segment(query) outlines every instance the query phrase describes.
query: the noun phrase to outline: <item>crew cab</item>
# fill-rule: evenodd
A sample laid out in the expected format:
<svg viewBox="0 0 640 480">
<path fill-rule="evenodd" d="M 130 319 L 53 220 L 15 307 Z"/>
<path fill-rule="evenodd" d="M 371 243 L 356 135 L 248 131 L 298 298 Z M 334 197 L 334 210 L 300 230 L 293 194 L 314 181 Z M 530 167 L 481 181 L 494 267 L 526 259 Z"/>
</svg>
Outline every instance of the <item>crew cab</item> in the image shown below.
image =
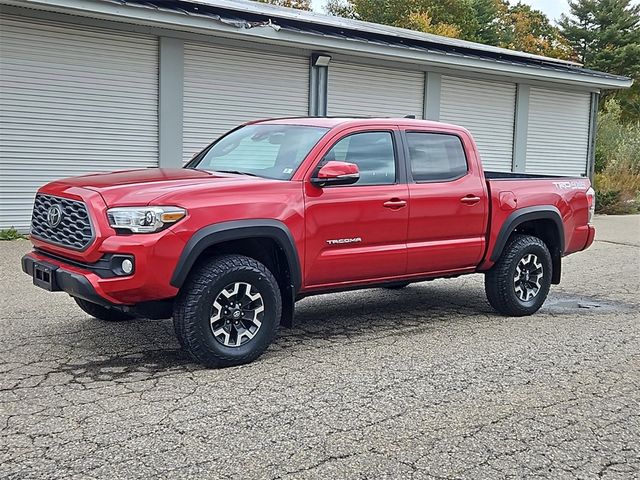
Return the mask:
<svg viewBox="0 0 640 480">
<path fill-rule="evenodd" d="M 309 295 L 367 287 L 401 288 L 413 282 L 484 272 L 487 300 L 498 312 L 510 316 L 532 315 L 543 305 L 552 284 L 560 283 L 562 257 L 589 247 L 594 239 L 594 193 L 587 178 L 552 177 L 484 171 L 475 141 L 465 128 L 435 122 L 407 119 L 290 118 L 249 122 L 229 132 L 202 150 L 182 169 L 142 169 L 56 180 L 37 191 L 30 234 L 34 249 L 22 258 L 22 267 L 36 285 L 51 291 L 66 291 L 87 314 L 112 322 L 136 317 L 173 318 L 178 340 L 198 362 L 214 368 L 254 361 L 270 344 L 279 325 L 292 326 L 295 301 Z"/>
</svg>

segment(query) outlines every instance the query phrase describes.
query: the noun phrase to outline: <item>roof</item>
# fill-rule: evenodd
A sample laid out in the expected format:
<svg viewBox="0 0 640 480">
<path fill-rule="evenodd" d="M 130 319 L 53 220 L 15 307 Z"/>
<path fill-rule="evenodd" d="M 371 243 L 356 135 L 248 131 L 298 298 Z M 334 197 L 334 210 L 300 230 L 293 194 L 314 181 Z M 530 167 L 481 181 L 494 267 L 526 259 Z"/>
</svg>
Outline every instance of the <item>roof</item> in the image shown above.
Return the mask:
<svg viewBox="0 0 640 480">
<path fill-rule="evenodd" d="M 257 120 L 247 123 L 251 124 L 288 125 L 309 126 L 327 128 L 332 128 L 343 125 L 345 126 L 374 125 L 413 125 L 423 127 L 445 127 L 455 129 L 461 129 L 461 127 L 446 123 L 427 120 L 408 118 L 376 117 L 287 117 L 283 118 L 276 118 Z"/>
<path fill-rule="evenodd" d="M 538 78 L 549 81 L 579 84 L 592 88 L 627 88 L 633 83 L 629 78 L 586 69 L 577 63 L 394 27 L 276 6 L 247 0 L 26 0 L 0 0 L 1 3 L 48 9 L 103 18 L 124 20 L 153 25 L 159 24 L 165 27 L 212 30 L 220 34 L 256 41 L 293 44 L 314 50 L 350 54 L 446 68 L 450 67 L 497 74 L 508 74 L 512 76 Z"/>
<path fill-rule="evenodd" d="M 313 12 L 277 6 L 265 3 L 247 0 L 187 0 L 186 3 L 199 4 L 206 6 L 217 7 L 244 14 L 256 14 L 265 15 L 272 19 L 277 18 L 286 21 L 300 22 L 320 27 L 337 28 L 345 32 L 364 33 L 388 36 L 401 40 L 425 41 L 451 48 L 461 48 L 492 53 L 498 55 L 511 55 L 517 57 L 562 64 L 579 65 L 575 62 L 546 57 L 468 41 L 401 28 Z"/>
</svg>

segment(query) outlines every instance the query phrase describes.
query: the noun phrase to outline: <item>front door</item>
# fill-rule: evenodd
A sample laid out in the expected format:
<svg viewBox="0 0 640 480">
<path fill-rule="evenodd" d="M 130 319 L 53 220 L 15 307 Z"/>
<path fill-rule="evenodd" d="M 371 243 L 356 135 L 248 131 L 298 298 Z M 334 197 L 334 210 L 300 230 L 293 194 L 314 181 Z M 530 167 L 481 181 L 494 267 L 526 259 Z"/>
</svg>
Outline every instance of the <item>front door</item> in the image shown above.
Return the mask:
<svg viewBox="0 0 640 480">
<path fill-rule="evenodd" d="M 319 164 L 333 160 L 358 164 L 361 178 L 354 185 L 319 188 L 313 185 L 307 180 L 305 184 L 306 223 L 305 288 L 363 282 L 401 275 L 406 272 L 406 242 L 408 215 L 408 188 L 398 166 L 397 146 L 397 130 L 379 129 L 350 131 L 346 133 L 330 147 Z"/>
</svg>

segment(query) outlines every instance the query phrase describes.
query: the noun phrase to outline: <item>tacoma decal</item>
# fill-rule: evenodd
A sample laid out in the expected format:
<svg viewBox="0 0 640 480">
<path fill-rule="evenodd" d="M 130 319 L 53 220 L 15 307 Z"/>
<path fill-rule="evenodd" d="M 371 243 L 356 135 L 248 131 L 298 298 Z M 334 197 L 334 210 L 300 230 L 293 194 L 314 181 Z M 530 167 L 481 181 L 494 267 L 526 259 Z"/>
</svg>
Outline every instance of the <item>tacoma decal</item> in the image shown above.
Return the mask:
<svg viewBox="0 0 640 480">
<path fill-rule="evenodd" d="M 330 245 L 345 244 L 355 243 L 359 243 L 363 241 L 362 240 L 361 237 L 355 237 L 353 238 L 333 239 L 325 241 Z"/>
</svg>

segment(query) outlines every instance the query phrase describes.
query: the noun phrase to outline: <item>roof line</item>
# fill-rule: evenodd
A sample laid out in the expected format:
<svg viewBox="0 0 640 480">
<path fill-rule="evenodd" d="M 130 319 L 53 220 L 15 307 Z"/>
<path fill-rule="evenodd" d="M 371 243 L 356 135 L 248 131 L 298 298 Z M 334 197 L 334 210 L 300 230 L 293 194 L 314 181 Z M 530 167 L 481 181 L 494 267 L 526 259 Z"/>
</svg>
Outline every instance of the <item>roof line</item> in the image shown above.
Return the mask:
<svg viewBox="0 0 640 480">
<path fill-rule="evenodd" d="M 247 14 L 266 15 L 292 21 L 341 29 L 378 35 L 384 35 L 407 40 L 419 41 L 457 48 L 463 48 L 483 52 L 489 52 L 500 55 L 515 56 L 524 59 L 536 60 L 567 65 L 582 66 L 579 62 L 555 58 L 458 39 L 397 27 L 385 25 L 359 20 L 340 17 L 314 12 L 305 11 L 247 0 L 174 0 L 178 3 L 198 4 L 210 7 L 214 7 Z"/>
<path fill-rule="evenodd" d="M 544 62 L 540 60 L 513 57 L 509 59 L 489 52 L 471 52 L 466 48 L 445 46 L 423 46 L 424 41 L 405 41 L 396 38 L 392 44 L 391 37 L 369 33 L 350 35 L 335 28 L 323 27 L 310 28 L 309 23 L 298 20 L 276 21 L 266 14 L 240 12 L 229 8 L 230 3 L 241 5 L 248 2 L 223 0 L 201 0 L 197 2 L 189 0 L 68 0 L 0 0 L 0 4 L 6 4 L 95 18 L 209 35 L 269 43 L 312 50 L 406 63 L 416 66 L 457 70 L 575 85 L 591 89 L 609 88 L 614 89 L 628 88 L 633 82 L 629 78 L 593 71 L 568 64 Z M 212 3 L 219 4 L 224 3 L 226 8 L 214 7 Z M 252 1 L 251 5 L 266 6 Z"/>
</svg>

